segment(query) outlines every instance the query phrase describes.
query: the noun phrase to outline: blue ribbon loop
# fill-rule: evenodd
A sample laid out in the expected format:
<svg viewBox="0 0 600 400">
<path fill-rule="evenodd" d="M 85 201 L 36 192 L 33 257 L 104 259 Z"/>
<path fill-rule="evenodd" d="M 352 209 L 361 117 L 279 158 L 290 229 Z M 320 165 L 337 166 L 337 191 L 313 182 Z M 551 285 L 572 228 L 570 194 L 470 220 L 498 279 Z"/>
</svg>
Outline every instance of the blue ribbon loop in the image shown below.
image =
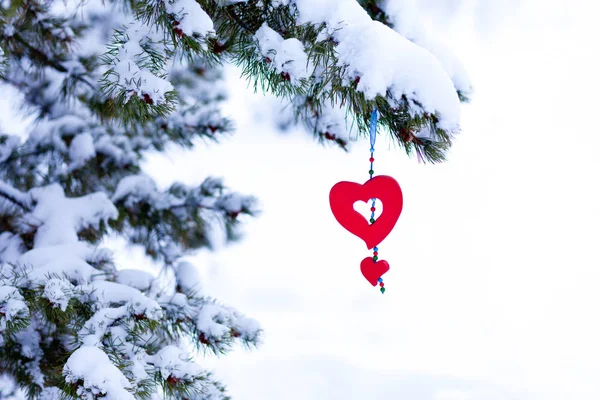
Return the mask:
<svg viewBox="0 0 600 400">
<path fill-rule="evenodd" d="M 370 125 L 370 144 L 371 148 L 374 148 L 376 137 L 377 128 L 378 112 L 375 108 L 372 112 L 371 116 Z"/>
</svg>

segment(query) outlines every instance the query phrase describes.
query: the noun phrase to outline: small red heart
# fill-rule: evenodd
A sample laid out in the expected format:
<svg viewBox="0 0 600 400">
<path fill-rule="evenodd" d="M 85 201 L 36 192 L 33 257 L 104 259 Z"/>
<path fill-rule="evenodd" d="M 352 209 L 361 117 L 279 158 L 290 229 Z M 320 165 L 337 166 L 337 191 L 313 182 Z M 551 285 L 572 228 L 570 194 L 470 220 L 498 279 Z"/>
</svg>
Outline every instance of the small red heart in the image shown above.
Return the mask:
<svg viewBox="0 0 600 400">
<path fill-rule="evenodd" d="M 401 189 L 396 180 L 388 176 L 381 175 L 369 180 L 362 185 L 354 182 L 339 182 L 332 187 L 329 198 L 332 211 L 337 221 L 348 231 L 362 239 L 366 244 L 368 249 L 375 247 L 389 234 L 397 222 L 403 207 L 403 198 Z M 372 225 L 368 220 L 353 208 L 355 201 L 362 201 L 366 202 L 375 197 L 383 203 L 383 212 Z"/>
<path fill-rule="evenodd" d="M 368 257 L 363 259 L 360 265 L 360 268 L 363 275 L 373 286 L 376 286 L 378 282 L 378 279 L 390 269 L 388 262 L 382 260 L 374 261 L 372 257 Z"/>
</svg>

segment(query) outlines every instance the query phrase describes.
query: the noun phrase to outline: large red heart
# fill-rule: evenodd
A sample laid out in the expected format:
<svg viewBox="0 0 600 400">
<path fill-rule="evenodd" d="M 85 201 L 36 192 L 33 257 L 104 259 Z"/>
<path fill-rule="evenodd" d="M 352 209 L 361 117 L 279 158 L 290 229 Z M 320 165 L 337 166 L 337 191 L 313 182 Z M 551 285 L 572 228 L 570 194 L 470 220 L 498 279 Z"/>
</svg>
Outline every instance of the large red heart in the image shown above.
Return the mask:
<svg viewBox="0 0 600 400">
<path fill-rule="evenodd" d="M 360 265 L 361 272 L 364 276 L 373 286 L 377 286 L 378 279 L 390 269 L 389 265 L 385 260 L 380 260 L 375 262 L 372 257 L 368 257 L 363 259 Z"/>
<path fill-rule="evenodd" d="M 375 247 L 390 233 L 399 218 L 403 205 L 403 198 L 401 189 L 396 180 L 391 177 L 381 175 L 371 179 L 362 185 L 354 182 L 339 182 L 332 187 L 329 198 L 332 211 L 337 221 L 350 232 L 365 241 L 368 249 Z M 383 205 L 383 212 L 373 224 L 369 224 L 368 220 L 353 208 L 355 201 L 367 201 L 374 198 L 379 199 Z"/>
</svg>

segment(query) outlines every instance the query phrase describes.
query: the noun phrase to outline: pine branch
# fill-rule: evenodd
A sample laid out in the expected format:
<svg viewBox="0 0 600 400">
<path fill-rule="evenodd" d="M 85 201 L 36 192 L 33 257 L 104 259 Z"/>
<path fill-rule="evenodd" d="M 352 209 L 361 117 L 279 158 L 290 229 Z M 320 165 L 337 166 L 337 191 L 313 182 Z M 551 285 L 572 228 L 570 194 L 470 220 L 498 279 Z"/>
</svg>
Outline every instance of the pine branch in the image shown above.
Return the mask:
<svg viewBox="0 0 600 400">
<path fill-rule="evenodd" d="M 380 112 L 380 124 L 408 154 L 414 153 L 421 154 L 430 162 L 442 162 L 450 146 L 453 131 L 440 128 L 438 113 L 423 113 L 423 107 L 412 97 L 394 95 L 391 90 L 370 99 L 357 88 L 362 76 L 350 76 L 353 72 L 340 62 L 335 32 L 331 32 L 322 24 L 310 23 L 300 24 L 294 3 L 275 6 L 269 2 L 243 2 L 222 6 L 213 1 L 206 0 L 201 3 L 216 24 L 217 36 L 221 42 L 235 43 L 226 49 L 227 57 L 235 64 L 242 68 L 242 76 L 249 80 L 257 90 L 273 93 L 278 97 L 289 100 L 293 105 L 296 121 L 302 121 L 309 127 L 314 129 L 316 135 L 338 142 L 337 137 L 329 132 L 315 129 L 327 108 L 349 109 L 348 118 L 356 124 L 359 132 L 367 132 L 371 111 L 376 107 Z M 307 64 L 313 67 L 307 78 L 301 76 L 296 79 L 274 67 L 273 60 L 263 54 L 256 33 L 264 25 L 281 36 L 282 40 L 297 39 L 303 44 L 308 60 Z M 425 131 L 430 134 L 430 145 L 425 146 L 418 140 L 405 140 L 400 131 L 409 132 L 408 139 Z M 379 10 L 375 1 L 371 1 L 372 12 Z M 343 26 L 335 29 L 352 29 Z"/>
<path fill-rule="evenodd" d="M 380 6 L 383 1 L 381 0 L 357 0 L 361 5 L 369 14 L 372 19 L 380 22 L 392 28 L 393 28 L 393 24 L 391 22 L 389 16 L 385 12 Z"/>
<path fill-rule="evenodd" d="M 32 207 L 32 201 L 28 194 L 22 192 L 14 188 L 3 181 L 0 181 L 0 196 L 20 207 L 25 211 L 31 211 Z"/>
<path fill-rule="evenodd" d="M 0 161 L 0 164 L 9 164 L 14 161 L 20 159 L 22 159 L 33 156 L 37 156 L 48 153 L 48 148 L 39 148 L 34 151 L 27 152 L 23 153 L 20 153 L 16 152 L 5 159 Z"/>
<path fill-rule="evenodd" d="M 29 51 L 31 58 L 39 60 L 43 65 L 54 68 L 56 70 L 63 73 L 67 73 L 69 72 L 63 65 L 47 56 L 44 52 L 36 48 L 30 44 L 19 34 L 15 34 L 14 37 L 16 41 Z M 87 85 L 91 89 L 96 91 L 96 86 L 80 75 L 71 75 L 74 79 Z"/>
</svg>

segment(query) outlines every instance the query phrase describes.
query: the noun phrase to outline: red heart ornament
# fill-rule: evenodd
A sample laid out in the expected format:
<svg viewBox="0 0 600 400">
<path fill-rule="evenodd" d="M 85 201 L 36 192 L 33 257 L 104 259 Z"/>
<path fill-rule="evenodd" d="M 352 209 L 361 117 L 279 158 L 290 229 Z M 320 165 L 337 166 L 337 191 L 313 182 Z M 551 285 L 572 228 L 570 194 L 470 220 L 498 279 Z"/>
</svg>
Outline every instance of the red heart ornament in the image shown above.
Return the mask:
<svg viewBox="0 0 600 400">
<path fill-rule="evenodd" d="M 363 275 L 373 286 L 377 285 L 379 278 L 384 274 L 390 269 L 389 264 L 384 260 L 374 261 L 372 257 L 368 257 L 363 259 L 360 265 L 360 268 Z"/>
<path fill-rule="evenodd" d="M 390 233 L 399 218 L 403 205 L 403 198 L 401 188 L 396 180 L 388 176 L 380 175 L 369 180 L 362 185 L 354 182 L 339 182 L 332 187 L 329 198 L 332 211 L 337 221 L 348 231 L 365 241 L 368 249 L 375 247 Z M 383 211 L 379 218 L 372 224 L 362 215 L 353 208 L 355 201 L 367 201 L 374 198 L 380 199 L 384 206 Z"/>
</svg>

